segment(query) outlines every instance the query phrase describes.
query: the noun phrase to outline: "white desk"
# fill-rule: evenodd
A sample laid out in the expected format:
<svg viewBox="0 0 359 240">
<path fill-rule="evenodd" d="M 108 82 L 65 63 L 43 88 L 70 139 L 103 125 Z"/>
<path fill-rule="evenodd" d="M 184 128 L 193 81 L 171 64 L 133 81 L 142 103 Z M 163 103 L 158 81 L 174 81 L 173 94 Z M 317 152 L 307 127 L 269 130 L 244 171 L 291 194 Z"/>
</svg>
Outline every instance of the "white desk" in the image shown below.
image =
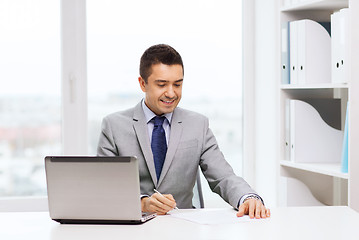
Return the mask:
<svg viewBox="0 0 359 240">
<path fill-rule="evenodd" d="M 174 218 L 170 216 L 160 216 L 148 222 L 141 225 L 62 225 L 51 220 L 47 212 L 28 213 L 22 212 L 0 213 L 0 240 L 26 239 L 28 240 L 33 239 L 40 240 L 44 239 L 57 240 L 88 239 L 86 240 L 99 239 L 103 240 L 110 239 L 127 239 L 134 240 L 139 239 L 143 240 L 152 239 L 180 239 L 184 240 L 191 239 L 203 239 L 207 240 L 222 239 L 297 239 L 306 240 L 313 239 L 318 240 L 323 239 L 327 240 L 332 239 L 338 240 L 343 239 L 359 239 L 359 213 L 347 207 L 294 207 L 290 208 L 281 208 L 271 209 L 272 217 L 266 220 L 243 222 L 232 224 L 208 225 L 203 225 L 180 219 Z M 197 211 L 195 210 L 179 210 L 182 211 Z"/>
</svg>

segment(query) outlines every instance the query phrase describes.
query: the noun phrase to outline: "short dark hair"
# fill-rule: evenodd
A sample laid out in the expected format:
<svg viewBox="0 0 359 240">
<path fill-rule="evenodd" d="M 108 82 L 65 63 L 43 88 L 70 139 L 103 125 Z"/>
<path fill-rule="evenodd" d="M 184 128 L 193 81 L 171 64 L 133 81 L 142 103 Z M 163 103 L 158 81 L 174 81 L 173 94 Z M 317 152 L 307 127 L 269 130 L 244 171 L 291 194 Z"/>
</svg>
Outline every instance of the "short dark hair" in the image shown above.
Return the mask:
<svg viewBox="0 0 359 240">
<path fill-rule="evenodd" d="M 144 52 L 141 58 L 140 63 L 140 75 L 144 80 L 147 84 L 148 77 L 152 74 L 152 65 L 158 64 L 161 63 L 167 65 L 174 65 L 178 64 L 182 66 L 182 70 L 184 70 L 183 65 L 182 59 L 180 55 L 175 49 L 168 45 L 164 44 L 160 44 L 149 47 L 145 52 Z"/>
</svg>

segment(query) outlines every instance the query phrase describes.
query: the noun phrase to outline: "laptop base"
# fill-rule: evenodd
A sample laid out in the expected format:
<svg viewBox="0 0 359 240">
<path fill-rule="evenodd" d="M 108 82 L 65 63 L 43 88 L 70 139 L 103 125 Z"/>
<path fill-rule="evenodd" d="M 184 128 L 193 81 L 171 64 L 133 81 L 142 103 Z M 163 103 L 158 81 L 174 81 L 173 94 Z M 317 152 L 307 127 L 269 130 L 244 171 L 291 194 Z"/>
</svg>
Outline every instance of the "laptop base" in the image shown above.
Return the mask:
<svg viewBox="0 0 359 240">
<path fill-rule="evenodd" d="M 136 224 L 141 224 L 150 220 L 156 217 L 158 215 L 155 213 L 143 212 L 142 214 L 142 218 L 139 220 L 114 220 L 94 219 L 51 219 L 62 224 L 91 224 L 108 225 L 125 224 L 129 225 Z"/>
<path fill-rule="evenodd" d="M 141 224 L 147 221 L 139 220 L 94 220 L 76 219 L 53 219 L 53 220 L 62 224 L 91 224 L 96 225 L 94 224 L 101 225 L 119 225 L 124 224 L 128 225 L 137 224 Z"/>
</svg>

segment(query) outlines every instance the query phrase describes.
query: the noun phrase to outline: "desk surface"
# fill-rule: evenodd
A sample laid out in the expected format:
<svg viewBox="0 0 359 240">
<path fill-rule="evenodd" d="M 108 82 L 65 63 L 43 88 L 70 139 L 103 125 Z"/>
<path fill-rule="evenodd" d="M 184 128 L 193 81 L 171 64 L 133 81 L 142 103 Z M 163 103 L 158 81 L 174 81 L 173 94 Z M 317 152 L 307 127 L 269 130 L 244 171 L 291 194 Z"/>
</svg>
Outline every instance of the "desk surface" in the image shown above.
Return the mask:
<svg viewBox="0 0 359 240">
<path fill-rule="evenodd" d="M 0 213 L 0 239 L 12 240 L 15 239 L 35 239 L 39 240 L 46 239 L 57 240 L 88 239 L 86 240 L 99 239 L 103 240 L 110 239 L 128 239 L 132 240 L 141 239 L 178 239 L 197 239 L 213 240 L 222 239 L 298 239 L 304 240 L 313 239 L 317 240 L 320 239 L 359 239 L 359 213 L 347 207 L 292 207 L 290 208 L 281 208 L 271 209 L 272 216 L 269 219 L 257 221 L 241 222 L 230 224 L 204 225 L 168 216 L 159 216 L 149 222 L 139 225 L 61 225 L 51 220 L 47 212 L 32 212 L 28 213 L 22 212 Z M 199 211 L 197 210 L 179 210 L 182 211 Z"/>
</svg>

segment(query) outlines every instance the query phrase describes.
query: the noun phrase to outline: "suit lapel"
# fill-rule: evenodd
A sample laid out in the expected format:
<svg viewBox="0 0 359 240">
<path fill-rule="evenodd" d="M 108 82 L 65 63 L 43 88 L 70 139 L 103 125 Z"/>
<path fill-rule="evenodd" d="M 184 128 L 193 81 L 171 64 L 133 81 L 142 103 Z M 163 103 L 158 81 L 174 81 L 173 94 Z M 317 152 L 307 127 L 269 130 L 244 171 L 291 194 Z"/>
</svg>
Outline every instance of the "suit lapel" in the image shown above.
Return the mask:
<svg viewBox="0 0 359 240">
<path fill-rule="evenodd" d="M 157 178 L 154 163 L 152 152 L 150 144 L 148 132 L 147 125 L 143 111 L 142 107 L 141 102 L 135 107 L 134 111 L 134 115 L 133 118 L 134 122 L 133 126 L 135 131 L 143 154 L 153 182 L 156 187 L 157 184 Z"/>
<path fill-rule="evenodd" d="M 165 160 L 157 187 L 162 183 L 162 181 L 167 173 L 172 162 L 174 157 L 174 155 L 177 149 L 179 141 L 180 141 L 182 132 L 182 121 L 180 111 L 176 110 L 178 109 L 176 108 L 172 115 L 171 128 L 169 143 Z"/>
</svg>

